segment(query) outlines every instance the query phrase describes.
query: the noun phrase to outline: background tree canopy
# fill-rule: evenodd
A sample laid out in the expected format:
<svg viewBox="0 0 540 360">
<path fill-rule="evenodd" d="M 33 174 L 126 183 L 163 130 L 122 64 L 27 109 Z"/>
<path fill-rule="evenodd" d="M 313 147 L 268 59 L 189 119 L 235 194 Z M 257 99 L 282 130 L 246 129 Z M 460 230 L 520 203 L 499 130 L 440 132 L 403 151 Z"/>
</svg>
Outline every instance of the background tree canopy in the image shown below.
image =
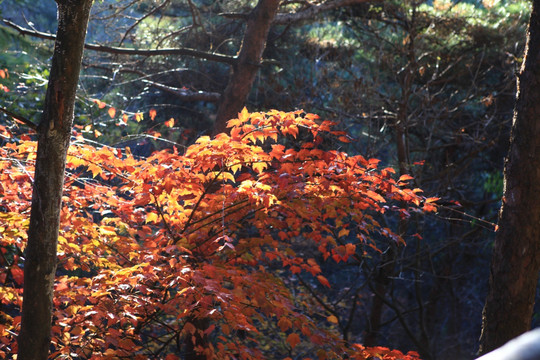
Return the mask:
<svg viewBox="0 0 540 360">
<path fill-rule="evenodd" d="M 407 245 L 383 234 L 372 232 L 373 248 L 339 248 L 346 260 L 326 263 L 323 255 L 300 235 L 308 231 L 299 224 L 286 224 L 292 229 L 299 228 L 299 234 L 271 234 L 291 241 L 290 251 L 318 262 L 331 288 L 312 277 L 302 276 L 290 267 L 267 263 L 265 270 L 278 278 L 281 287 L 293 294 L 292 303 L 314 319 L 315 323 L 346 343 L 417 351 L 423 359 L 473 358 L 478 348 L 482 309 L 487 293 L 490 255 L 503 185 L 502 168 L 507 148 L 515 96 L 515 72 L 521 64 L 530 2 L 485 0 L 481 1 L 294 1 L 277 3 L 266 34 L 262 34 L 261 63 L 237 60 L 250 50 L 250 21 L 258 14 L 254 9 L 272 6 L 271 1 L 167 0 L 104 0 L 93 3 L 75 108 L 74 128 L 82 144 L 120 149 L 130 146 L 130 160 L 177 164 L 170 158 L 159 160 L 153 151 L 174 149 L 180 157 L 198 139 L 224 129 L 220 105 L 225 103 L 237 78 L 254 70 L 244 103 L 249 111 L 298 111 L 319 114 L 316 125 L 323 126 L 322 120 L 335 121 L 340 132 L 319 138 L 308 132 L 285 133 L 279 144 L 298 152 L 311 141 L 323 151 L 337 150 L 374 159 L 395 170 L 397 179 L 411 174 L 410 188 L 422 188 L 425 198 L 439 197 L 437 212 L 410 212 L 409 216 L 399 216 L 399 212 L 374 211 L 372 221 L 402 238 Z M 56 25 L 56 10 L 51 2 L 20 1 L 0 3 L 0 66 L 9 76 L 2 77 L 0 92 L 0 124 L 18 140 L 27 140 L 28 127 L 11 119 L 15 115 L 38 124 L 44 103 Z M 246 348 L 258 341 L 263 353 L 295 358 L 317 356 L 318 345 L 286 337 L 289 348 L 275 332 L 290 330 L 288 323 L 271 324 L 266 317 L 251 325 L 263 328 L 255 341 L 250 336 L 251 327 L 233 329 Z M 0 240 L 3 285 L 20 285 L 16 272 L 8 269 L 22 261 L 19 245 L 4 239 L 23 235 L 8 234 Z M 100 169 L 72 161 L 70 172 L 114 189 L 122 179 L 102 172 L 109 154 L 92 160 Z M 121 237 L 142 238 L 150 228 L 128 235 L 129 221 L 118 225 L 106 223 L 113 211 L 100 202 L 90 213 L 96 224 L 106 224 Z M 103 266 L 83 267 L 87 260 L 58 270 L 57 275 L 91 278 Z M 259 225 L 235 222 L 232 238 L 249 239 L 262 235 Z M 162 335 L 156 327 L 142 332 L 150 346 L 144 350 L 161 357 L 157 339 Z M 20 309 L 5 296 L 0 310 L 15 319 Z M 158 226 L 159 218 L 172 209 L 157 209 L 149 223 Z M 416 207 L 410 199 L 398 199 L 405 212 Z M 10 341 L 0 341 L 0 351 L 10 353 Z M 118 165 L 120 174 L 128 177 L 130 165 Z M 338 228 L 335 217 L 329 215 L 326 225 Z M 259 171 L 253 167 L 241 170 L 252 177 Z M 1 332 L 13 324 L 0 318 Z M 346 214 L 341 217 L 349 224 L 359 220 Z M 73 180 L 74 192 L 86 181 Z M 197 189 L 213 196 L 213 187 Z M 216 176 L 222 186 L 231 178 Z M 194 322 L 196 326 L 207 330 L 209 325 Z M 14 141 L 2 137 L 4 147 Z M 310 307 L 316 308 L 316 315 L 306 313 Z M 192 200 L 187 193 L 184 198 L 181 205 Z M 337 238 L 350 239 L 338 230 Z M 138 251 L 125 244 L 127 253 Z M 200 170 L 206 175 L 218 168 Z M 0 214 L 9 212 L 5 203 Z M 129 200 L 129 195 L 114 193 Z"/>
</svg>

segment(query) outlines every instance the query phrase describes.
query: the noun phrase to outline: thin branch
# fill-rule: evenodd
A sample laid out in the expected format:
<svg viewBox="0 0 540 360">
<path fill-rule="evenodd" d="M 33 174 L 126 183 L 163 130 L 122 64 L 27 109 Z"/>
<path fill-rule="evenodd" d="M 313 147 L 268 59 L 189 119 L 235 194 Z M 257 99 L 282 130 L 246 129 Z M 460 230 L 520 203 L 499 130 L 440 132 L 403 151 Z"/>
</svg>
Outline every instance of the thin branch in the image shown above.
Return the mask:
<svg viewBox="0 0 540 360">
<path fill-rule="evenodd" d="M 175 234 L 172 230 L 170 226 L 168 221 L 166 220 L 165 215 L 160 204 L 158 199 L 155 194 L 151 193 L 152 198 L 153 197 L 155 204 L 156 209 L 157 209 L 163 223 L 166 229 L 166 230 L 172 239 L 174 244 L 178 243 L 180 240 Z"/>
<path fill-rule="evenodd" d="M 338 324 L 341 328 L 342 326 L 339 313 L 329 305 L 325 303 L 325 302 L 315 291 L 299 274 L 297 277 L 302 286 L 304 286 L 317 302 L 327 311 L 338 319 Z"/>
<path fill-rule="evenodd" d="M 20 115 L 14 113 L 3 107 L 0 107 L 0 112 L 2 112 L 15 119 L 21 122 L 32 129 L 33 130 L 37 132 L 37 125 L 28 119 Z"/>
<path fill-rule="evenodd" d="M 84 48 L 89 50 L 114 54 L 121 55 L 161 56 L 168 55 L 187 56 L 234 65 L 237 60 L 235 56 L 211 53 L 189 48 L 175 48 L 153 49 L 135 49 L 129 48 L 108 46 L 96 44 L 85 44 Z M 56 36 L 52 34 L 28 29 L 20 26 L 13 22 L 6 19 L 1 19 L 2 22 L 8 26 L 16 30 L 21 34 L 48 40 L 55 40 Z"/>
<path fill-rule="evenodd" d="M 197 101 L 214 102 L 218 102 L 222 94 L 216 92 L 196 91 L 185 89 L 178 88 L 166 85 L 152 81 L 148 80 L 143 80 L 141 81 L 151 86 L 156 88 L 170 93 L 174 95 L 180 99 L 184 101 Z"/>
<path fill-rule="evenodd" d="M 127 30 L 124 34 L 119 44 L 120 46 L 124 42 L 130 32 L 137 26 L 145 19 L 150 16 L 164 7 L 168 4 L 170 0 L 165 0 L 164 2 L 147 13 L 135 21 Z"/>
</svg>

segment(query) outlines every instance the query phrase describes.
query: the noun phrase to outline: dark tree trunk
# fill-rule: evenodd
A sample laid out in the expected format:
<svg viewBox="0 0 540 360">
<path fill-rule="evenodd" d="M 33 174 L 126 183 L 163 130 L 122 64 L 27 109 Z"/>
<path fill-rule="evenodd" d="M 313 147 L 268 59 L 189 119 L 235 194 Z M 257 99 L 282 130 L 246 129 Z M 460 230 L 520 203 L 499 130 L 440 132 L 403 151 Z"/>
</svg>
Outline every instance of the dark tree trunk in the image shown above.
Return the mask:
<svg viewBox="0 0 540 360">
<path fill-rule="evenodd" d="M 483 325 L 480 343 L 480 353 L 487 353 L 530 329 L 540 261 L 540 116 L 540 0 L 534 0 L 528 31 L 524 61 L 518 76 L 517 94 L 509 150 L 505 163 L 504 175 L 505 183 L 501 208 L 499 216 L 499 229 L 496 235 L 491 266 L 490 287 L 483 313 Z"/>
<path fill-rule="evenodd" d="M 237 60 L 233 67 L 232 73 L 227 86 L 220 100 L 215 122 L 213 133 L 215 134 L 226 131 L 226 124 L 228 120 L 236 117 L 243 107 L 251 90 L 256 74 L 259 69 L 269 30 L 278 8 L 280 0 L 259 0 L 258 4 L 251 13 L 248 19 L 244 36 Z"/>
<path fill-rule="evenodd" d="M 43 114 L 38 129 L 38 147 L 33 190 L 31 214 L 24 267 L 24 289 L 21 331 L 18 338 L 18 360 L 47 359 L 50 345 L 51 333 L 53 289 L 56 267 L 56 256 L 67 149 L 69 145 L 74 111 L 75 96 L 79 75 L 87 24 L 92 0 L 57 0 L 58 8 L 58 29 Z"/>
</svg>

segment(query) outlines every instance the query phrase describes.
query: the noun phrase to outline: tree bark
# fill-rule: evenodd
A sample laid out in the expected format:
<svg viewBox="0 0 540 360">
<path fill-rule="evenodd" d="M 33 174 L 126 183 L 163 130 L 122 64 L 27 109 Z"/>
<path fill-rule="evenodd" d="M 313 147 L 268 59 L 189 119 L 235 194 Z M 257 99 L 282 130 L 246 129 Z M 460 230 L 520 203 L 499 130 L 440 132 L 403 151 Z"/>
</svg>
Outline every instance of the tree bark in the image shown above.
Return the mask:
<svg viewBox="0 0 540 360">
<path fill-rule="evenodd" d="M 279 6 L 280 0 L 259 0 L 258 4 L 253 10 L 248 19 L 243 40 L 237 60 L 233 65 L 232 74 L 227 86 L 221 98 L 216 117 L 213 133 L 215 134 L 226 131 L 226 125 L 227 121 L 235 117 L 245 104 L 257 72 L 259 69 L 263 52 L 265 48 L 268 33 Z"/>
<path fill-rule="evenodd" d="M 524 61 L 518 76 L 517 95 L 510 141 L 510 148 L 505 163 L 504 176 L 505 182 L 501 209 L 499 216 L 499 229 L 496 234 L 491 265 L 490 287 L 483 313 L 483 322 L 479 353 L 484 354 L 498 347 L 530 329 L 540 261 L 540 117 L 540 0 L 534 0 L 528 29 Z"/>
<path fill-rule="evenodd" d="M 43 114 L 38 129 L 38 146 L 33 189 L 31 214 L 24 267 L 24 288 L 21 331 L 18 338 L 18 360 L 47 359 L 50 347 L 53 300 L 53 287 L 56 269 L 56 256 L 67 149 L 69 145 L 74 112 L 75 95 L 77 87 L 87 26 L 92 0 L 57 0 L 58 10 L 58 29 Z"/>
</svg>

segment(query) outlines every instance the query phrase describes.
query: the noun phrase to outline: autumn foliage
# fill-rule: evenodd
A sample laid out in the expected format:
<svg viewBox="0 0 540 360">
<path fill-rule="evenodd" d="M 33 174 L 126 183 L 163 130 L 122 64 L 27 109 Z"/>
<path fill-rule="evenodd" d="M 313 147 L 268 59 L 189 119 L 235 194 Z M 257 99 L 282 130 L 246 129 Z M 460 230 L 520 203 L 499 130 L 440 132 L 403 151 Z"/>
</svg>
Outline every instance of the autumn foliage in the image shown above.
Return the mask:
<svg viewBox="0 0 540 360">
<path fill-rule="evenodd" d="M 396 179 L 393 168 L 378 168 L 379 161 L 328 149 L 328 144 L 349 140 L 345 133 L 333 130 L 333 124 L 301 111 L 291 112 L 248 113 L 245 109 L 229 123 L 230 135 L 220 134 L 214 138 L 203 136 L 185 150 L 174 148 L 157 152 L 147 158 L 135 157 L 130 150 L 94 145 L 75 133 L 68 156 L 54 300 L 53 339 L 53 357 L 80 358 L 180 359 L 192 342 L 196 351 L 210 359 L 232 359 L 297 358 L 303 354 L 320 359 L 369 359 L 418 359 L 417 354 L 345 343 L 335 328 L 339 320 L 312 301 L 302 288 L 292 292 L 292 279 L 300 274 L 315 287 L 333 287 L 321 269 L 321 262 L 340 264 L 361 260 L 369 248 L 377 249 L 377 239 L 384 237 L 403 244 L 403 239 L 377 221 L 379 214 L 394 212 L 405 218 L 412 211 L 432 211 L 434 198 L 424 199 L 419 190 L 408 188 L 409 175 Z M 0 358 L 16 352 L 16 335 L 19 329 L 23 274 L 22 263 L 29 217 L 35 144 L 27 136 L 19 137 L 0 127 L 3 144 L 0 154 Z M 314 249 L 310 256 L 299 250 L 305 247 Z"/>
</svg>

